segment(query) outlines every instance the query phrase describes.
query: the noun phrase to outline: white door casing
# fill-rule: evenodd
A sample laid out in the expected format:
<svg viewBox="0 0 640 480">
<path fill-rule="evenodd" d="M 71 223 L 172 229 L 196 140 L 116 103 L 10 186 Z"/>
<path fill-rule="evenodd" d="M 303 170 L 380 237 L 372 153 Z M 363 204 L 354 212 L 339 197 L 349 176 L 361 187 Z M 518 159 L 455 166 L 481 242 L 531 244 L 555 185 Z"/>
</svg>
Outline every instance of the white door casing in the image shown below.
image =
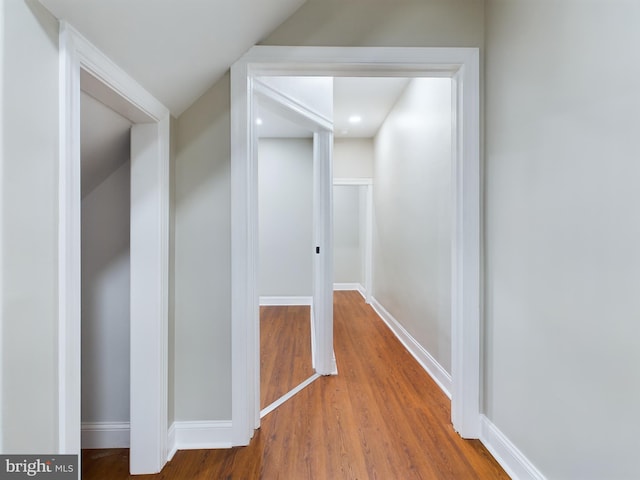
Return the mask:
<svg viewBox="0 0 640 480">
<path fill-rule="evenodd" d="M 169 143 L 169 111 L 136 82 L 65 22 L 60 23 L 60 127 L 58 295 L 59 299 L 58 332 L 58 452 L 64 454 L 80 454 L 80 361 L 81 298 L 80 293 L 80 94 L 81 88 L 134 123 L 132 130 L 131 205 L 131 369 L 131 474 L 159 472 L 167 461 L 168 337 Z"/>
<path fill-rule="evenodd" d="M 480 207 L 479 94 L 479 52 L 477 48 L 317 47 L 282 47 L 256 46 L 231 67 L 231 156 L 232 222 L 232 406 L 233 441 L 235 445 L 247 445 L 257 425 L 255 404 L 256 352 L 255 322 L 258 314 L 256 281 L 257 237 L 257 192 L 253 114 L 255 107 L 253 93 L 256 77 L 268 75 L 297 76 L 351 76 L 448 77 L 453 81 L 453 130 L 452 176 L 453 180 L 452 275 L 452 423 L 463 438 L 478 438 L 480 431 L 480 303 L 481 293 L 480 270 Z"/>
<path fill-rule="evenodd" d="M 314 237 L 315 241 L 314 270 L 312 329 L 313 343 L 313 365 L 316 372 L 321 375 L 328 375 L 337 374 L 337 367 L 333 347 L 333 208 L 332 159 L 333 137 L 333 130 L 319 130 L 314 133 L 314 180 Z"/>
</svg>

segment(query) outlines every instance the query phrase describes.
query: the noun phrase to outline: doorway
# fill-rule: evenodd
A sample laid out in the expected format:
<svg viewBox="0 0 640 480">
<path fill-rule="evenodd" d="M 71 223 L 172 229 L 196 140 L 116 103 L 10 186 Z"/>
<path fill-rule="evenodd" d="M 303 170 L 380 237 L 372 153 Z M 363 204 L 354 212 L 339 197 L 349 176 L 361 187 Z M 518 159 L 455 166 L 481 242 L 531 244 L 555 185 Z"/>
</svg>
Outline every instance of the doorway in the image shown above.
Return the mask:
<svg viewBox="0 0 640 480">
<path fill-rule="evenodd" d="M 247 445 L 256 426 L 254 405 L 252 401 L 256 375 L 251 350 L 253 345 L 255 317 L 255 283 L 252 258 L 254 251 L 253 209 L 255 209 L 252 172 L 255 167 L 254 151 L 252 146 L 253 130 L 254 79 L 261 75 L 302 75 L 351 76 L 450 77 L 453 83 L 453 177 L 452 284 L 452 420 L 455 429 L 465 438 L 478 438 L 480 426 L 480 207 L 479 116 L 479 58 L 477 48 L 388 48 L 254 47 L 232 67 L 232 242 L 236 248 L 232 253 L 233 290 L 232 321 L 232 387 L 233 403 L 238 406 L 233 413 L 234 444 Z"/>
<path fill-rule="evenodd" d="M 130 358 L 130 140 L 131 122 L 83 91 L 81 95 L 81 333 L 82 449 L 129 448 Z"/>
<path fill-rule="evenodd" d="M 327 329 L 331 328 L 322 318 L 332 317 L 331 288 L 331 269 L 327 267 L 326 259 L 331 257 L 331 246 L 326 241 L 330 234 L 324 214 L 331 202 L 327 179 L 330 178 L 332 133 L 327 122 L 316 109 L 297 103 L 290 93 L 325 91 L 327 103 L 331 98 L 331 83 L 325 79 L 301 78 L 261 77 L 255 83 L 257 100 L 254 122 L 261 127 L 254 130 L 252 143 L 256 148 L 258 193 L 257 198 L 258 249 L 255 269 L 259 272 L 258 291 L 261 316 L 278 304 L 283 315 L 288 305 L 306 305 L 308 326 L 309 339 L 298 339 L 310 347 L 310 375 L 294 385 L 290 384 L 287 392 L 265 404 L 261 389 L 271 387 L 260 380 L 262 367 L 268 365 L 259 345 L 267 338 L 260 319 L 256 325 L 257 353 L 256 358 L 260 365 L 257 374 L 258 381 L 255 390 L 257 401 L 255 424 L 259 424 L 260 418 L 272 411 L 323 374 L 330 374 L 335 368 L 332 343 L 326 343 Z M 285 359 L 280 372 L 290 373 L 294 364 Z M 263 373 L 269 375 L 273 373 L 266 369 Z"/>
<path fill-rule="evenodd" d="M 258 138 L 259 226 L 260 351 L 260 414 L 262 418 L 294 395 L 298 386 L 313 376 L 311 344 L 311 319 L 313 263 L 313 231 L 312 227 L 313 201 L 313 133 L 304 130 L 301 137 L 293 137 L 291 133 L 285 132 L 283 137 L 273 130 L 274 125 L 283 120 L 261 108 L 259 117 L 262 122 Z"/>
<path fill-rule="evenodd" d="M 371 304 L 372 294 L 373 209 L 373 183 L 371 178 L 333 178 L 334 197 L 334 290 L 357 290 L 364 298 L 367 304 Z"/>
<path fill-rule="evenodd" d="M 130 284 L 130 471 L 134 474 L 159 472 L 167 461 L 168 381 L 168 325 L 169 129 L 169 111 L 65 22 L 61 22 L 59 43 L 60 53 L 60 97 L 61 113 L 59 196 L 59 303 L 58 328 L 59 454 L 79 454 L 81 445 L 81 345 L 81 268 L 80 95 L 83 90 L 133 123 L 131 131 Z"/>
</svg>

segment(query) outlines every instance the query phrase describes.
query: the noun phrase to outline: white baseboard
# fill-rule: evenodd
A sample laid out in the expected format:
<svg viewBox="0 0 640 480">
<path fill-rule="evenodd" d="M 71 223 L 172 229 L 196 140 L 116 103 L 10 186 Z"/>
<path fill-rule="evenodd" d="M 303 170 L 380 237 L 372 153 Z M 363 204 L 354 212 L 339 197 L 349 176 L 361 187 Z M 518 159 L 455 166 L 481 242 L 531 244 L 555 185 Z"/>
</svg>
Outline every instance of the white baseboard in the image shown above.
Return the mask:
<svg viewBox="0 0 640 480">
<path fill-rule="evenodd" d="M 311 350 L 312 352 L 312 367 L 315 372 L 316 370 L 316 346 L 314 309 L 312 307 L 310 310 Z M 330 375 L 338 375 L 337 363 L 334 350 L 333 353 L 331 367 Z"/>
<path fill-rule="evenodd" d="M 316 371 L 316 352 L 317 352 L 315 332 L 315 323 L 314 310 L 312 307 L 310 310 L 310 322 L 311 342 L 312 364 L 313 371 Z"/>
<path fill-rule="evenodd" d="M 427 352 L 403 326 L 374 298 L 371 298 L 371 305 L 380 318 L 384 321 L 395 335 L 400 341 L 440 387 L 447 396 L 451 399 L 452 381 L 451 376 L 435 359 L 432 355 Z"/>
<path fill-rule="evenodd" d="M 545 476 L 525 457 L 522 453 L 485 415 L 481 415 L 480 419 L 481 425 L 480 440 L 512 479 L 517 480 L 546 480 Z"/>
<path fill-rule="evenodd" d="M 176 440 L 175 427 L 175 422 L 171 424 L 168 433 L 168 452 L 167 461 L 171 461 L 175 454 L 177 450 Z"/>
<path fill-rule="evenodd" d="M 338 375 L 338 371 L 337 362 L 335 354 L 335 352 L 334 350 L 332 357 L 331 369 L 330 374 L 331 375 L 333 376 Z"/>
<path fill-rule="evenodd" d="M 232 430 L 230 421 L 221 421 L 187 422 L 174 422 L 168 430 L 168 460 L 172 459 L 177 450 L 192 449 L 231 448 L 232 444 Z M 82 434 L 81 441 L 82 448 L 98 449 L 113 448 L 130 448 L 130 426 L 128 422 L 87 422 L 82 424 Z"/>
<path fill-rule="evenodd" d="M 175 452 L 177 450 L 230 448 L 233 446 L 232 435 L 232 421 L 176 421 L 172 426 L 169 432 L 171 437 L 172 428 L 174 432 L 174 438 L 173 445 L 169 442 L 169 450 Z"/>
<path fill-rule="evenodd" d="M 312 306 L 312 296 L 261 296 L 259 300 L 261 306 Z"/>
<path fill-rule="evenodd" d="M 365 288 L 359 283 L 334 283 L 333 286 L 333 290 L 336 291 L 356 291 L 360 292 L 364 297 Z"/>
<path fill-rule="evenodd" d="M 81 426 L 81 448 L 92 449 L 121 448 L 129 448 L 130 444 L 130 426 L 129 422 L 83 422 Z"/>
</svg>

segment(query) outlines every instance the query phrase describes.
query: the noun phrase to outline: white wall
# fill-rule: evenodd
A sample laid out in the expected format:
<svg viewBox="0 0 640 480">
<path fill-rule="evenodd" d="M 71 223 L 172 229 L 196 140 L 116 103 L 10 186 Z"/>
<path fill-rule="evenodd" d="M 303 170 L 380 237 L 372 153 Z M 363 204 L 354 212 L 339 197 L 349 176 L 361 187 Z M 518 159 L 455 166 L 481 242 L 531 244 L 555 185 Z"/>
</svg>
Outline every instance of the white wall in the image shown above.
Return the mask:
<svg viewBox="0 0 640 480">
<path fill-rule="evenodd" d="M 364 266 L 363 252 L 365 238 L 362 234 L 361 230 L 364 213 L 361 203 L 361 190 L 365 187 L 341 185 L 333 187 L 333 216 L 334 238 L 333 252 L 334 258 L 334 283 L 352 283 L 364 285 L 364 279 L 363 270 Z"/>
<path fill-rule="evenodd" d="M 175 293 L 174 314 L 175 382 L 175 421 L 227 420 L 231 418 L 231 354 L 230 185 L 230 120 L 229 75 L 227 75 L 181 115 L 177 122 L 176 155 L 173 166 L 175 174 Z"/>
<path fill-rule="evenodd" d="M 640 475 L 635 459 L 635 430 L 638 420 L 639 390 L 637 340 L 638 231 L 632 206 L 637 202 L 637 116 L 639 101 L 637 49 L 640 21 L 637 2 L 620 0 L 487 0 L 485 208 L 486 298 L 484 408 L 491 420 L 551 479 L 636 478 Z M 57 182 L 58 80 L 57 23 L 35 0 L 0 2 L 3 14 L 2 155 L 2 431 L 4 452 L 38 453 L 56 450 L 56 416 Z M 175 411 L 177 420 L 229 419 L 231 415 L 230 372 L 229 77 L 224 77 L 179 118 L 175 170 Z M 309 0 L 263 43 L 267 44 L 371 46 L 484 46 L 484 2 L 475 0 Z"/>
<path fill-rule="evenodd" d="M 334 283 L 356 283 L 365 286 L 365 275 L 366 207 L 366 188 L 361 186 L 334 186 Z M 372 138 L 334 138 L 333 153 L 333 178 L 361 179 L 371 179 L 373 175 L 374 143 Z"/>
<path fill-rule="evenodd" d="M 259 228 L 259 272 L 258 287 L 260 296 L 311 296 L 313 280 L 313 139 L 260 139 L 258 152 Z"/>
<path fill-rule="evenodd" d="M 57 351 L 57 178 L 58 156 L 58 22 L 36 1 L 0 1 L 2 46 L 2 103 L 0 124 L 2 143 L 0 201 L 2 273 L 0 300 L 2 332 L 1 361 L 2 453 L 39 453 L 56 451 L 57 442 Z"/>
<path fill-rule="evenodd" d="M 260 270 L 259 274 L 260 296 L 312 296 L 312 257 L 309 253 L 312 245 L 312 176 L 313 146 L 312 139 L 286 139 L 264 138 L 259 141 Z M 361 186 L 336 186 L 334 192 L 334 282 L 364 284 L 363 263 L 364 235 L 360 232 L 365 211 L 361 201 Z M 336 139 L 334 145 L 334 177 L 363 178 L 372 176 L 373 154 L 373 139 Z"/>
<path fill-rule="evenodd" d="M 373 139 L 369 138 L 335 138 L 333 149 L 333 174 L 334 178 L 373 178 L 373 166 L 374 148 Z"/>
<path fill-rule="evenodd" d="M 640 323 L 637 316 L 640 311 L 640 220 L 636 212 L 640 197 L 640 145 L 638 138 L 640 99 L 638 49 L 640 42 L 640 2 L 613 0 L 539 2 L 534 0 L 488 0 L 486 83 L 486 369 L 484 407 L 489 417 L 549 479 L 580 480 L 640 478 L 637 432 L 640 421 Z"/>
<path fill-rule="evenodd" d="M 230 231 L 229 216 L 230 156 L 229 77 L 225 76 L 178 118 L 178 146 L 175 166 L 176 180 L 175 326 L 176 354 L 176 420 L 226 420 L 231 418 L 230 291 Z M 270 45 L 419 46 L 484 46 L 484 2 L 475 0 L 400 0 L 392 2 L 385 0 L 308 0 L 299 10 L 261 43 Z"/>
<path fill-rule="evenodd" d="M 82 422 L 129 422 L 130 320 L 130 278 L 129 247 L 130 225 L 130 162 L 127 158 L 110 176 L 85 196 L 82 201 L 82 350 Z"/>
<path fill-rule="evenodd" d="M 5 452 L 39 452 L 56 450 L 56 435 L 57 247 L 58 88 L 58 23 L 36 0 L 1 2 L 3 17 L 2 200 L 2 415 Z M 175 420 L 225 420 L 231 418 L 230 287 L 230 246 L 229 79 L 227 74 L 178 118 L 175 169 L 175 336 L 172 343 L 175 348 Z M 483 42 L 484 2 L 473 0 L 429 0 L 369 1 L 308 0 L 295 14 L 265 40 L 264 44 L 335 45 L 481 46 Z M 11 366 L 22 365 L 19 373 Z"/>
<path fill-rule="evenodd" d="M 444 46 L 460 47 L 482 46 L 484 31 L 484 2 L 475 0 L 396 0 L 392 2 L 388 0 L 307 0 L 297 12 L 281 25 L 262 43 L 269 45 L 334 46 Z"/>
<path fill-rule="evenodd" d="M 375 139 L 374 181 L 373 294 L 378 302 L 428 351 L 445 370 L 451 372 L 451 227 L 452 223 L 451 198 L 451 80 L 439 79 L 413 79 L 388 116 Z"/>
</svg>

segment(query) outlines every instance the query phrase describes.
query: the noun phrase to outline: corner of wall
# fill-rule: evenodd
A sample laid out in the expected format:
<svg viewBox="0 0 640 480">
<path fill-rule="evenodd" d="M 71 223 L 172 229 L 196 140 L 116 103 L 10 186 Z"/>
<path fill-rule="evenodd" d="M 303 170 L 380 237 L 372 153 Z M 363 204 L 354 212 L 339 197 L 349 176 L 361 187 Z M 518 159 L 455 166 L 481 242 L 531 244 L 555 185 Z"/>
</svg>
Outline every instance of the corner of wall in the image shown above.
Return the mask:
<svg viewBox="0 0 640 480">
<path fill-rule="evenodd" d="M 0 188 L 3 197 L 0 206 L 0 272 L 1 357 L 0 390 L 1 452 L 53 451 L 57 450 L 57 366 L 55 361 L 57 338 L 57 225 L 55 216 L 57 203 L 58 85 L 58 22 L 38 1 L 31 0 L 24 2 L 0 2 L 0 62 L 2 70 L 0 82 L 2 117 L 12 121 L 1 122 L 0 145 Z M 19 369 L 9 368 L 10 365 L 21 365 Z M 27 47 L 29 52 L 27 61 L 24 54 Z"/>
<path fill-rule="evenodd" d="M 168 414 L 168 424 L 173 426 L 175 415 L 175 303 L 175 176 L 177 144 L 177 119 L 171 115 L 170 120 L 170 160 L 169 183 L 169 288 L 168 315 Z"/>
</svg>

